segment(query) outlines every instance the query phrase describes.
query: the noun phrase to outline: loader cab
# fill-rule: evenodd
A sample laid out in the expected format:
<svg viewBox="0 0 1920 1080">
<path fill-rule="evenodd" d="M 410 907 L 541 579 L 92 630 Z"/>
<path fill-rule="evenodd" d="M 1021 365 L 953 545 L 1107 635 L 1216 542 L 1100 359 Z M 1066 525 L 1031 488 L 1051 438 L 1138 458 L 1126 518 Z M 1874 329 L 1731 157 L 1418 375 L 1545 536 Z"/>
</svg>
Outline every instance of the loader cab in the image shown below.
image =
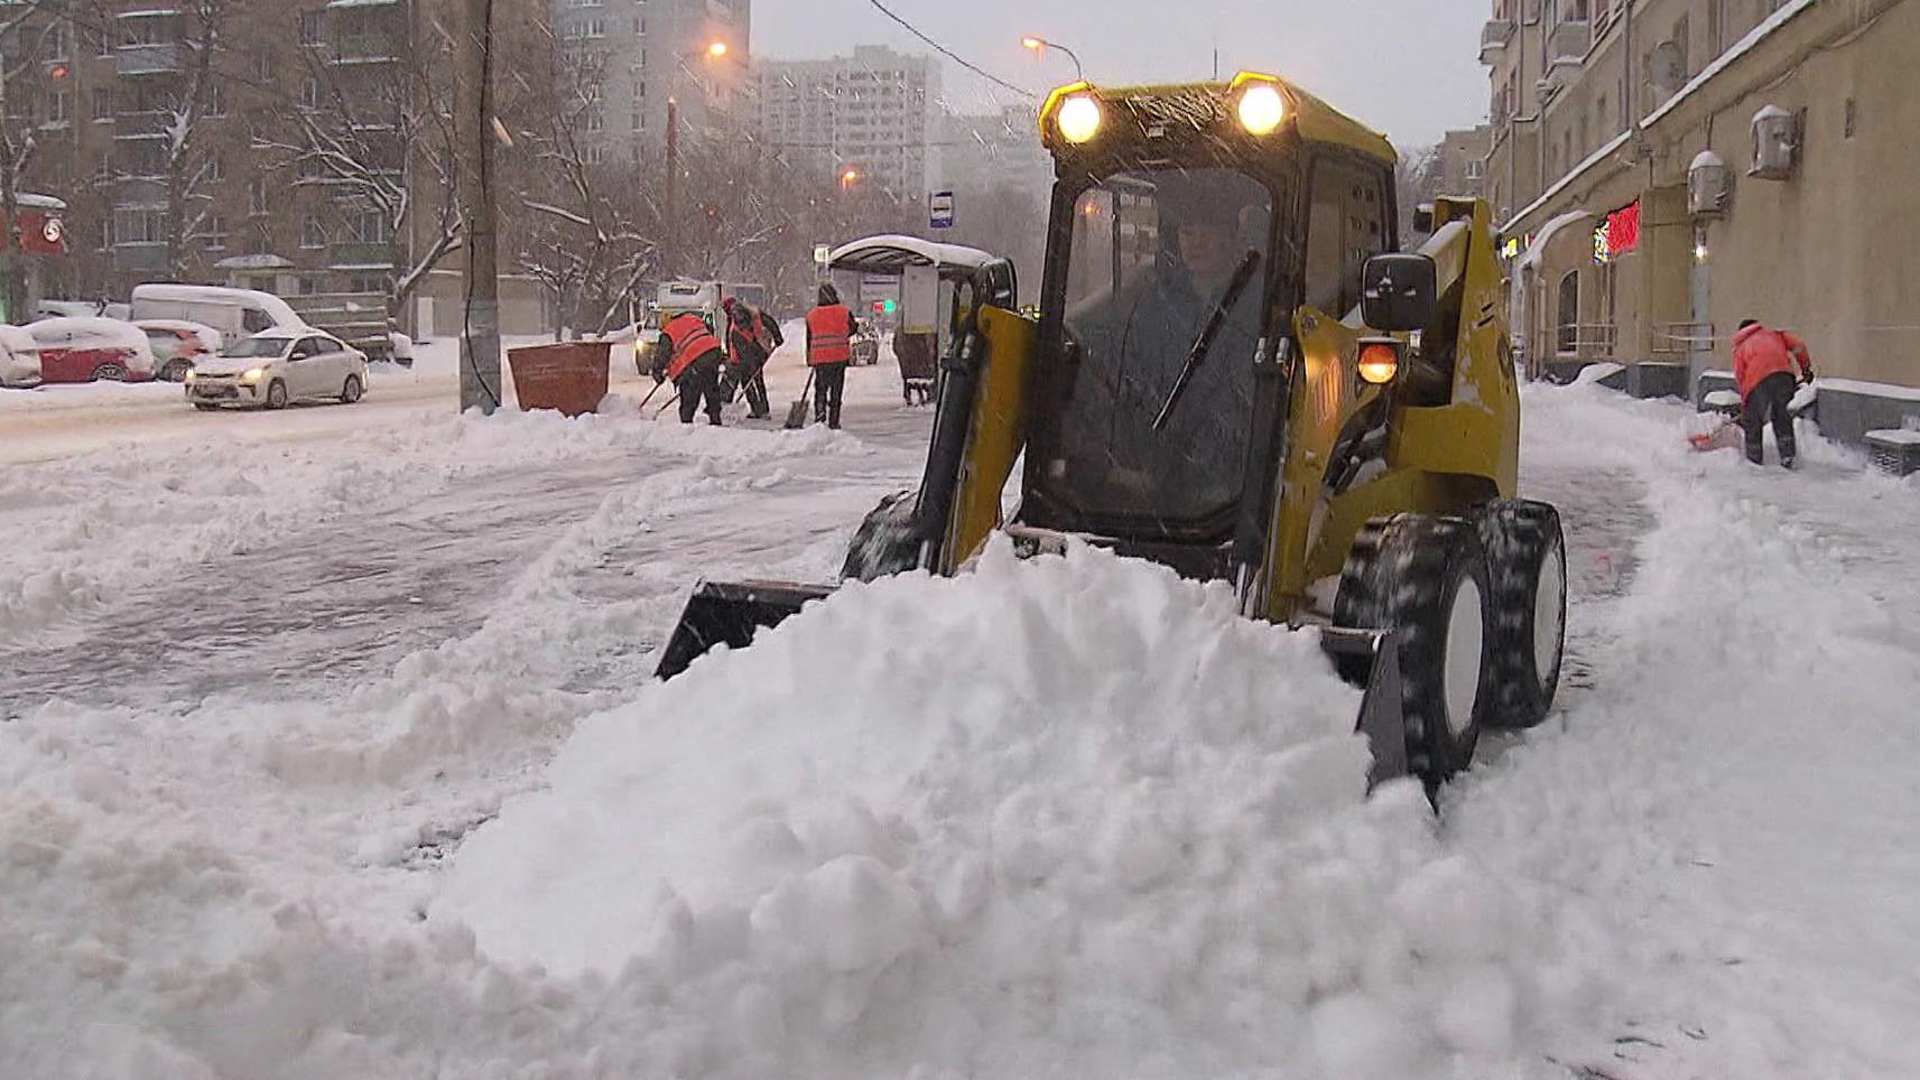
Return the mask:
<svg viewBox="0 0 1920 1080">
<path fill-rule="evenodd" d="M 1235 127 L 1233 88 L 1215 87 L 1211 99 L 1190 88 L 1136 91 L 1120 108 L 1107 96 L 1100 136 L 1076 145 L 1053 129 L 1058 175 L 1052 198 L 1046 275 L 1041 298 L 1040 353 L 1018 523 L 1045 530 L 1096 536 L 1200 578 L 1232 573 L 1231 543 L 1268 495 L 1282 447 L 1293 315 L 1307 306 L 1357 326 L 1366 258 L 1390 248 L 1395 229 L 1391 157 L 1307 139 L 1292 127 L 1261 136 Z M 1185 122 L 1161 122 L 1162 110 Z M 1202 105 L 1219 104 L 1205 121 Z"/>
</svg>

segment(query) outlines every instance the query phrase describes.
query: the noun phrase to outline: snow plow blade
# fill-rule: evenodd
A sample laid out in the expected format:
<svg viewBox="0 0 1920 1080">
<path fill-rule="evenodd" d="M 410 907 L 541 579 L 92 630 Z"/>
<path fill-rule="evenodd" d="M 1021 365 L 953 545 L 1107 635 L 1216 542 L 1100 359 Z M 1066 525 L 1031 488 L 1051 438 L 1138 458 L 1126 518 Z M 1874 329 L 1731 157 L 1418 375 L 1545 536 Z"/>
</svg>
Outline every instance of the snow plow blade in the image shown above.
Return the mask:
<svg viewBox="0 0 1920 1080">
<path fill-rule="evenodd" d="M 1320 630 L 1322 646 L 1335 662 L 1336 669 L 1350 682 L 1362 687 L 1364 692 L 1357 728 L 1367 739 L 1373 757 L 1368 777 L 1368 788 L 1408 774 L 1407 744 L 1397 643 L 1392 631 L 1361 630 L 1325 627 Z"/>
<path fill-rule="evenodd" d="M 834 591 L 832 587 L 781 582 L 751 581 L 734 583 L 708 581 L 697 586 L 671 636 L 656 669 L 656 675 L 664 680 L 683 672 L 692 661 L 720 644 L 736 649 L 748 645 L 759 628 L 773 626 L 799 611 L 806 602 L 822 598 Z"/>
</svg>

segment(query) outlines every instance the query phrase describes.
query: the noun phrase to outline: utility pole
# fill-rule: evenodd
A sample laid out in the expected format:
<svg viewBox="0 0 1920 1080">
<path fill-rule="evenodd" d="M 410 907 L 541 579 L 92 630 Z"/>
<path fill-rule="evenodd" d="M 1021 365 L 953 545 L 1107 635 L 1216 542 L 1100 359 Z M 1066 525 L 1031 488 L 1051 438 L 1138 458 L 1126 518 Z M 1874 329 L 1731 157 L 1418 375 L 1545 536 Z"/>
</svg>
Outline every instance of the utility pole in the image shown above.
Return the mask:
<svg viewBox="0 0 1920 1080">
<path fill-rule="evenodd" d="M 661 276 L 663 280 L 672 280 L 677 269 L 679 220 L 678 205 L 678 122 L 676 97 L 669 95 L 666 112 L 663 240 L 661 260 Z"/>
<path fill-rule="evenodd" d="M 456 132 L 460 148 L 459 193 L 465 224 L 462 249 L 466 257 L 464 328 L 461 341 L 460 410 L 476 408 L 490 415 L 501 402 L 500 345 L 497 286 L 496 215 L 493 186 L 494 147 L 492 78 L 493 0 L 462 0 L 456 59 Z"/>
</svg>

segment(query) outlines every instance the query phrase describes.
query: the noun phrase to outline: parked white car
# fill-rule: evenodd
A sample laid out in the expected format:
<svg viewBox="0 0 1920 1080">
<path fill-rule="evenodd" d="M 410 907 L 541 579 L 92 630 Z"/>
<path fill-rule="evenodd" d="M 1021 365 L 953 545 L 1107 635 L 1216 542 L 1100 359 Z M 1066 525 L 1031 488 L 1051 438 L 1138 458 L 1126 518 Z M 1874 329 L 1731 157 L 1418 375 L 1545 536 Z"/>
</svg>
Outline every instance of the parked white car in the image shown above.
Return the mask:
<svg viewBox="0 0 1920 1080">
<path fill-rule="evenodd" d="M 330 335 L 309 327 L 278 327 L 242 340 L 214 358 L 199 363 L 186 377 L 186 399 L 199 409 L 209 410 L 225 406 L 280 408 L 293 401 L 330 399 L 349 404 L 360 400 L 368 384 L 368 362 L 365 354 Z"/>
<path fill-rule="evenodd" d="M 0 388 L 30 388 L 38 386 L 43 381 L 39 346 L 29 331 L 22 327 L 0 324 Z"/>
</svg>

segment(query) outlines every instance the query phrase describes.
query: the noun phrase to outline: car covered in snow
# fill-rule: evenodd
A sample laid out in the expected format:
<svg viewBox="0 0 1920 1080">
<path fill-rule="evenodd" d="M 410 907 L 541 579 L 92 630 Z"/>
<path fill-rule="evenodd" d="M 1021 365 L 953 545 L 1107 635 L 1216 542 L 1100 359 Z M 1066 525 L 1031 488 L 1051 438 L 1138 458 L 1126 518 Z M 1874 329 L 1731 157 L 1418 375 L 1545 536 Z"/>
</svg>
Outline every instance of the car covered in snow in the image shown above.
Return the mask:
<svg viewBox="0 0 1920 1080">
<path fill-rule="evenodd" d="M 32 388 L 41 385 L 42 377 L 39 347 L 30 332 L 22 327 L 0 324 L 0 388 Z"/>
<path fill-rule="evenodd" d="M 41 376 L 46 383 L 81 383 L 102 380 L 137 382 L 155 378 L 156 360 L 145 333 L 128 321 L 99 317 L 54 317 L 32 323 L 26 328 L 40 350 Z"/>
<path fill-rule="evenodd" d="M 158 376 L 166 381 L 180 382 L 197 363 L 217 355 L 222 348 L 223 336 L 216 328 L 186 320 L 155 318 L 133 320 L 146 335 L 158 366 Z"/>
<path fill-rule="evenodd" d="M 310 327 L 277 327 L 244 339 L 216 356 L 198 364 L 186 377 L 186 399 L 199 409 L 209 410 L 225 406 L 278 408 L 300 400 L 334 400 L 349 404 L 360 400 L 368 384 L 368 361 L 365 354 L 333 336 Z"/>
</svg>

